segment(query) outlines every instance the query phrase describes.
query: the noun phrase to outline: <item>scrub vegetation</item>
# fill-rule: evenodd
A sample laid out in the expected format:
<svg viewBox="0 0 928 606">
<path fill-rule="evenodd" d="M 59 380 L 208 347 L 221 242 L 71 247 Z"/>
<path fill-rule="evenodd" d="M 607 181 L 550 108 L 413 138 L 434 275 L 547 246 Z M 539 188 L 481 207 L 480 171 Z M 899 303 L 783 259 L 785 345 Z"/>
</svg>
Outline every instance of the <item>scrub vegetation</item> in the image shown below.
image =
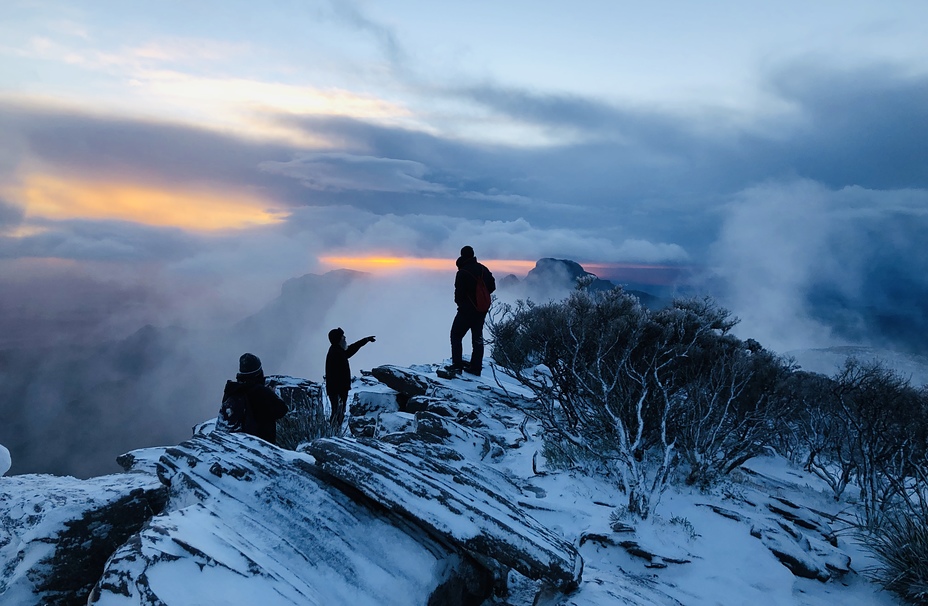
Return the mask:
<svg viewBox="0 0 928 606">
<path fill-rule="evenodd" d="M 592 293 L 581 284 L 567 299 L 543 304 L 521 301 L 513 305 L 500 305 L 489 320 L 494 360 L 533 392 L 537 399 L 525 412 L 539 419 L 544 430 L 545 454 L 550 465 L 609 475 L 626 498 L 624 510 L 643 519 L 652 514 L 666 488 L 674 481 L 709 489 L 746 461 L 768 451 L 778 452 L 825 480 L 836 501 L 856 502 L 861 513 L 857 524 L 881 564 L 870 572 L 888 588 L 909 600 L 928 604 L 928 458 L 928 393 L 884 365 L 851 360 L 833 377 L 805 372 L 752 339 L 742 340 L 730 333 L 738 321 L 711 299 L 679 299 L 660 310 L 651 310 L 620 288 Z"/>
</svg>

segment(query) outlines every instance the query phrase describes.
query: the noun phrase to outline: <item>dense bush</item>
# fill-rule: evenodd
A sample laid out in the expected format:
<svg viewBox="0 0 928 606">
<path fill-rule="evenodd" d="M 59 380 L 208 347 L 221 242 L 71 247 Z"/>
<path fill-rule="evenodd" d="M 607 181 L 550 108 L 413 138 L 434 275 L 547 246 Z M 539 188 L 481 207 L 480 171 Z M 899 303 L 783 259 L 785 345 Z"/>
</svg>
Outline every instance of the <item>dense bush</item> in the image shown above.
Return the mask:
<svg viewBox="0 0 928 606">
<path fill-rule="evenodd" d="M 688 462 L 690 481 L 706 483 L 759 453 L 778 426 L 777 418 L 789 410 L 776 396 L 786 368 L 782 362 L 753 342 L 744 343 L 728 334 L 737 321 L 710 300 L 678 300 L 666 308 L 652 312 L 641 306 L 635 297 L 618 289 L 595 293 L 579 290 L 563 301 L 539 305 L 524 302 L 504 309 L 490 322 L 495 361 L 535 392 L 546 441 L 546 451 L 562 461 L 587 464 L 592 462 L 612 473 L 628 498 L 628 511 L 646 518 L 681 460 Z"/>
</svg>

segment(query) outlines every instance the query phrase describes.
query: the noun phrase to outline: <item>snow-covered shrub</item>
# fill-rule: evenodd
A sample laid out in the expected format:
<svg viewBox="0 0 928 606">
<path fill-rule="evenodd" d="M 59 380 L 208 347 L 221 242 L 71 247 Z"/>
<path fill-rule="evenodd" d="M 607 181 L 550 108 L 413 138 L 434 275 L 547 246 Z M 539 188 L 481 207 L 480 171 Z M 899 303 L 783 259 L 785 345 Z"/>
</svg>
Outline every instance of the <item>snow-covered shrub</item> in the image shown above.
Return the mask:
<svg viewBox="0 0 928 606">
<path fill-rule="evenodd" d="M 919 517 L 908 515 L 894 515 L 886 517 L 879 529 L 867 538 L 867 543 L 880 563 L 870 571 L 871 576 L 889 590 L 893 591 L 912 603 L 921 604 L 928 604 L 928 510 Z"/>
<path fill-rule="evenodd" d="M 675 420 L 674 429 L 680 453 L 688 465 L 687 482 L 705 487 L 750 459 L 761 454 L 774 440 L 791 415 L 796 405 L 786 386 L 792 368 L 781 358 L 766 350 L 753 340 L 742 341 L 730 335 L 710 333 L 698 341 L 680 365 L 681 371 L 679 379 L 685 390 L 686 403 L 679 408 L 679 417 Z M 710 308 L 698 309 L 697 317 L 715 317 L 719 323 L 727 322 L 727 312 Z"/>
<path fill-rule="evenodd" d="M 836 501 L 840 500 L 857 467 L 857 461 L 852 452 L 852 437 L 853 429 L 846 415 L 840 414 L 835 381 L 823 375 L 799 371 L 792 374 L 787 381 L 790 396 L 795 405 L 795 413 L 789 422 L 789 428 L 777 445 L 781 451 L 792 451 L 794 462 L 801 463 L 806 470 L 822 479 L 830 488 Z"/>
<path fill-rule="evenodd" d="M 912 387 L 907 379 L 878 362 L 863 363 L 849 358 L 842 370 L 831 378 L 810 373 L 794 372 L 787 382 L 793 399 L 798 406 L 789 423 L 792 439 L 806 469 L 823 479 L 832 490 L 835 500 L 839 500 L 849 484 L 854 482 L 860 489 L 864 525 L 874 527 L 880 524 L 882 517 L 906 500 L 914 477 L 924 465 L 924 459 L 928 445 L 928 394 Z"/>
<path fill-rule="evenodd" d="M 663 310 L 648 312 L 635 297 L 617 289 L 594 293 L 578 290 L 565 300 L 536 306 L 525 302 L 506 308 L 489 322 L 495 360 L 535 393 L 539 407 L 535 411 L 542 423 L 550 452 L 578 463 L 595 461 L 611 473 L 628 498 L 628 511 L 645 519 L 663 492 L 677 461 L 678 424 L 689 398 L 685 381 L 687 360 L 705 340 L 724 335 L 734 324 L 727 313 L 709 301 L 677 301 Z"/>
<path fill-rule="evenodd" d="M 912 387 L 907 379 L 878 362 L 863 363 L 850 358 L 843 369 L 835 378 L 834 392 L 835 404 L 834 414 L 845 426 L 845 447 L 855 464 L 855 478 L 860 489 L 866 524 L 871 525 L 878 523 L 881 515 L 893 505 L 893 496 L 900 496 L 907 480 L 916 470 L 911 461 L 923 460 L 928 439 L 928 405 L 924 393 Z"/>
<path fill-rule="evenodd" d="M 893 500 L 893 506 L 879 520 L 879 524 L 870 529 L 864 537 L 864 542 L 872 550 L 879 564 L 869 570 L 869 575 L 885 587 L 913 603 L 928 604 L 928 457 L 922 456 L 920 460 L 913 462 L 912 473 Z"/>
</svg>

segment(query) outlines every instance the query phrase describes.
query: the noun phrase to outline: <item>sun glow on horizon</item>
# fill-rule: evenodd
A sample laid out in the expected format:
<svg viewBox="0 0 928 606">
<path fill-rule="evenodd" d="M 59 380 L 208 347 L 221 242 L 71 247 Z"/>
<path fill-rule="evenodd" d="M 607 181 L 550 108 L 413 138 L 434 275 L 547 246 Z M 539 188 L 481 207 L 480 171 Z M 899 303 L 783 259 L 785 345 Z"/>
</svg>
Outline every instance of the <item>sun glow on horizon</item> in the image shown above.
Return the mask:
<svg viewBox="0 0 928 606">
<path fill-rule="evenodd" d="M 431 271 L 452 272 L 456 271 L 455 258 L 414 257 L 383 253 L 370 255 L 340 256 L 333 255 L 319 257 L 319 261 L 327 270 L 342 269 L 361 271 L 378 275 L 386 275 L 407 271 Z M 693 269 L 683 266 L 652 263 L 627 263 L 579 262 L 584 269 L 600 277 L 620 284 L 628 282 L 657 285 L 664 285 L 676 283 Z M 536 266 L 537 261 L 517 259 L 487 259 L 479 258 L 479 261 L 495 274 L 497 278 L 510 274 L 523 277 Z"/>
<path fill-rule="evenodd" d="M 320 262 L 329 269 L 348 269 L 378 274 L 413 270 L 436 271 L 456 271 L 455 262 L 457 258 L 423 258 L 382 254 L 366 256 L 324 256 L 319 258 Z M 535 261 L 521 260 L 480 259 L 481 263 L 485 265 L 493 272 L 499 274 L 518 273 L 525 274 L 535 266 Z"/>
<path fill-rule="evenodd" d="M 48 175 L 33 175 L 26 178 L 20 194 L 24 201 L 27 218 L 119 220 L 155 226 L 172 227 L 195 231 L 212 231 L 260 226 L 278 223 L 285 219 L 286 213 L 281 209 L 270 208 L 267 202 L 241 194 L 201 190 L 173 190 L 144 185 L 123 183 L 106 183 L 66 179 Z"/>
</svg>

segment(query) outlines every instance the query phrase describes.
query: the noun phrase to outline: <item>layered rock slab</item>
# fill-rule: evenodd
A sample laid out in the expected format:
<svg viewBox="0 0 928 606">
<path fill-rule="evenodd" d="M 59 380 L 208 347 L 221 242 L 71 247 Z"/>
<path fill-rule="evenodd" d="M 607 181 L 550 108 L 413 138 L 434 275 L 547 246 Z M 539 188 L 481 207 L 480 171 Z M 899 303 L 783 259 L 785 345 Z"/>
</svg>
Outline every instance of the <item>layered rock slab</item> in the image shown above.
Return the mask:
<svg viewBox="0 0 928 606">
<path fill-rule="evenodd" d="M 70 605 L 85 604 L 94 584 L 103 572 L 106 561 L 115 548 L 137 532 L 149 518 L 163 508 L 167 500 L 167 490 L 154 475 L 133 473 L 108 475 L 85 480 L 47 475 L 21 475 L 0 478 L 0 602 L 6 606 L 27 605 Z"/>
<path fill-rule="evenodd" d="M 417 529 L 382 512 L 371 510 L 315 476 L 316 467 L 307 455 L 282 450 L 249 435 L 212 433 L 167 449 L 159 462 L 159 477 L 170 486 L 170 500 L 165 510 L 113 555 L 89 603 L 100 605 L 220 604 L 241 603 L 272 605 L 373 604 L 398 605 L 437 603 L 450 604 L 478 604 L 488 595 L 491 580 L 486 570 Z"/>
<path fill-rule="evenodd" d="M 582 560 L 573 545 L 522 512 L 500 491 L 499 483 L 483 477 L 478 464 L 454 465 L 444 460 L 415 454 L 412 449 L 369 440 L 356 441 L 339 438 L 316 440 L 306 448 L 325 473 L 358 490 L 370 499 L 427 529 L 430 533 L 479 557 L 489 558 L 534 580 L 543 580 L 563 591 L 571 591 L 579 585 L 582 572 Z"/>
</svg>

